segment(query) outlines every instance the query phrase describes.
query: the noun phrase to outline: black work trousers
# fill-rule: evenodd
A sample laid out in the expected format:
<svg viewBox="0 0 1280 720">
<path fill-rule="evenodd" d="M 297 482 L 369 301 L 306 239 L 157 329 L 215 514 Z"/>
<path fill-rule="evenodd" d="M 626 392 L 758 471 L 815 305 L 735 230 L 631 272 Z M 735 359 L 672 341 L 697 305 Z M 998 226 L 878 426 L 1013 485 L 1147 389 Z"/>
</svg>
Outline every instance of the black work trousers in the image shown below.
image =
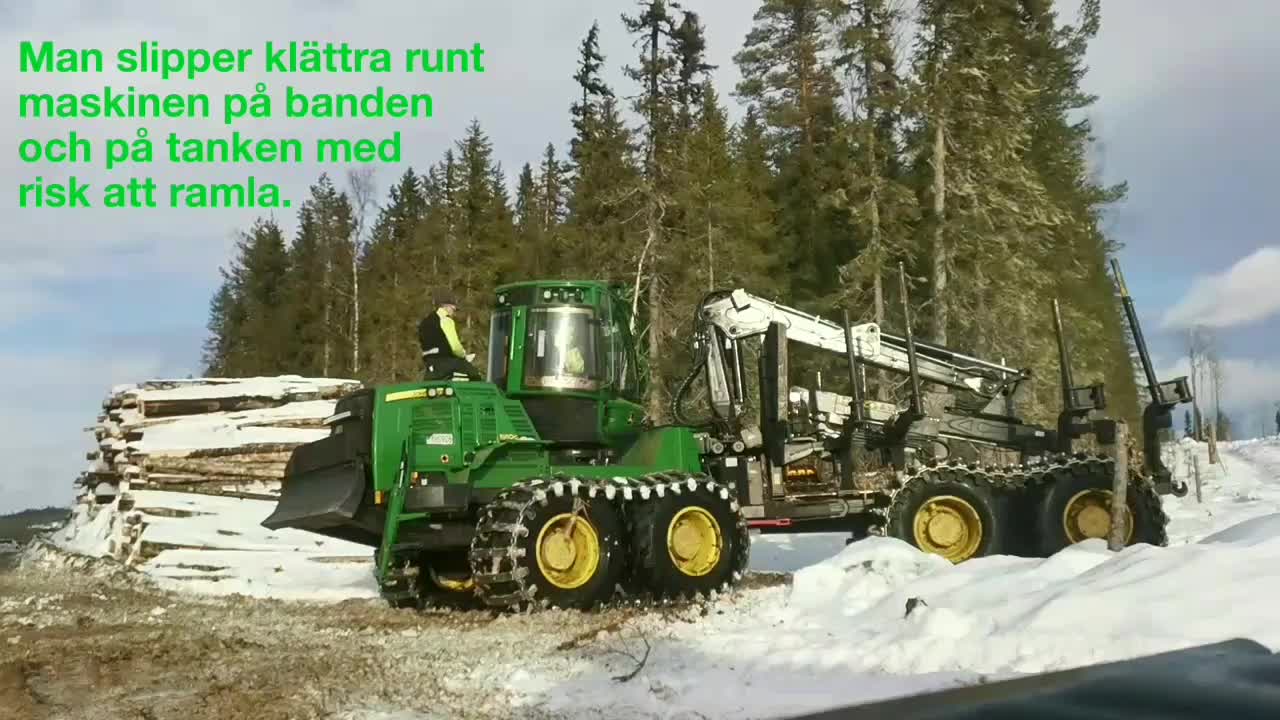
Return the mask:
<svg viewBox="0 0 1280 720">
<path fill-rule="evenodd" d="M 470 380 L 479 381 L 484 378 L 476 367 L 465 359 L 449 354 L 423 355 L 424 365 L 424 380 L 444 380 L 451 379 L 454 374 L 465 374 Z"/>
</svg>

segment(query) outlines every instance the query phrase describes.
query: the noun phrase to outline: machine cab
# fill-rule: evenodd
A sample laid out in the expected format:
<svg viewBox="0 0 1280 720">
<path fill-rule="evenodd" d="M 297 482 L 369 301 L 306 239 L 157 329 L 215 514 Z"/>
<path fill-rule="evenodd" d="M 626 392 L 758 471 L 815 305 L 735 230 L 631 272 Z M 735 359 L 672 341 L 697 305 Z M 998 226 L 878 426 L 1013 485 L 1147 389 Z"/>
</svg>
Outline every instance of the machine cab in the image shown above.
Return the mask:
<svg viewBox="0 0 1280 720">
<path fill-rule="evenodd" d="M 560 442 L 601 444 L 614 415 L 625 414 L 629 425 L 639 424 L 634 416 L 642 391 L 629 324 L 628 307 L 618 287 L 599 282 L 547 281 L 511 284 L 497 288 L 490 328 L 487 377 L 510 397 L 520 399 L 541 436 Z"/>
</svg>

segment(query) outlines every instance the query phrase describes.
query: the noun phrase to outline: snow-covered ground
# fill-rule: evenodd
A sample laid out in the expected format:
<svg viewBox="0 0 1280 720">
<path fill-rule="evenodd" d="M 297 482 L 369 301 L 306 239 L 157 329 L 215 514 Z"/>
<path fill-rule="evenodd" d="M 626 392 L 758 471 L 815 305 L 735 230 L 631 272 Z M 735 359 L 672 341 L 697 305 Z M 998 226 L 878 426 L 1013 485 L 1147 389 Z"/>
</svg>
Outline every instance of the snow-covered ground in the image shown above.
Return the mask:
<svg viewBox="0 0 1280 720">
<path fill-rule="evenodd" d="M 519 705 L 582 717 L 637 718 L 662 717 L 769 718 L 880 699 L 996 677 L 1046 671 L 1127 658 L 1238 637 L 1250 638 L 1280 651 L 1273 599 L 1280 594 L 1280 440 L 1222 444 L 1220 465 L 1209 465 L 1203 444 L 1182 443 L 1169 448 L 1177 475 L 1189 480 L 1188 453 L 1199 453 L 1203 503 L 1194 494 L 1163 500 L 1171 518 L 1169 547 L 1136 546 L 1113 555 L 1100 540 L 1079 544 L 1045 560 L 994 556 L 954 566 L 893 539 L 871 538 L 846 547 L 842 535 L 756 536 L 752 550 L 752 569 L 794 573 L 790 585 L 740 591 L 714 602 L 704 617 L 643 613 L 601 633 L 585 650 L 537 660 L 515 657 L 510 667 L 478 668 L 472 681 L 512 694 Z M 375 596 L 365 548 L 302 533 L 266 531 L 257 525 L 273 503 L 139 491 L 136 507 L 153 509 L 143 536 L 153 542 L 186 547 L 163 550 L 142 568 L 164 585 L 198 592 L 321 600 Z M 650 647 L 643 670 L 626 683 L 614 679 L 632 670 Z M 182 518 L 165 518 L 165 509 L 209 513 Z M 398 711 L 367 718 L 418 718 Z"/>
<path fill-rule="evenodd" d="M 162 491 L 135 490 L 131 492 L 135 508 L 142 516 L 141 544 L 158 553 L 138 567 L 162 587 L 205 594 L 334 601 L 357 597 L 378 597 L 368 547 L 293 529 L 269 530 L 259 524 L 276 508 L 273 501 Z M 72 523 L 50 536 L 54 545 L 79 555 L 106 557 L 111 536 L 112 514 L 103 510 L 81 523 Z"/>
<path fill-rule="evenodd" d="M 955 566 L 892 539 L 873 538 L 845 547 L 841 535 L 758 537 L 752 551 L 754 569 L 795 571 L 791 586 L 744 592 L 719 602 L 712 614 L 694 623 L 671 623 L 652 615 L 632 622 L 619 634 L 633 655 L 643 651 L 642 639 L 653 647 L 645 669 L 636 680 L 623 684 L 612 679 L 635 665 L 626 658 L 585 658 L 573 673 L 516 673 L 509 683 L 529 705 L 582 713 L 584 717 L 776 717 L 924 691 L 980 679 L 1046 671 L 1122 659 L 1238 637 L 1250 638 L 1280 651 L 1280 631 L 1272 604 L 1280 591 L 1280 440 L 1222 444 L 1222 464 L 1209 466 L 1204 445 L 1178 444 L 1175 453 L 1200 453 L 1203 504 L 1194 496 L 1164 499 L 1171 518 L 1171 547 L 1136 546 L 1113 555 L 1101 540 L 1079 544 L 1044 560 L 994 556 Z M 907 614 L 910 599 L 924 601 Z"/>
<path fill-rule="evenodd" d="M 149 521 L 141 536 L 144 543 L 168 547 L 140 567 L 162 587 L 216 595 L 239 594 L 254 597 L 274 597 L 284 599 L 339 600 L 356 597 L 378 597 L 368 547 L 293 529 L 269 530 L 259 524 L 276 508 L 273 501 L 202 496 L 160 491 L 135 491 L 136 506 Z M 185 517 L 166 516 L 165 511 L 196 514 Z"/>
<path fill-rule="evenodd" d="M 1280 511 L 1280 440 L 1273 438 L 1220 444 L 1221 462 L 1210 466 L 1206 445 L 1187 441 L 1171 446 L 1169 464 L 1178 478 L 1186 481 L 1191 489 L 1187 497 L 1179 499 L 1166 497 L 1164 506 L 1171 519 L 1170 545 L 1197 541 L 1215 532 L 1250 519 Z M 1203 504 L 1195 501 L 1193 455 L 1197 457 L 1201 476 Z"/>
</svg>

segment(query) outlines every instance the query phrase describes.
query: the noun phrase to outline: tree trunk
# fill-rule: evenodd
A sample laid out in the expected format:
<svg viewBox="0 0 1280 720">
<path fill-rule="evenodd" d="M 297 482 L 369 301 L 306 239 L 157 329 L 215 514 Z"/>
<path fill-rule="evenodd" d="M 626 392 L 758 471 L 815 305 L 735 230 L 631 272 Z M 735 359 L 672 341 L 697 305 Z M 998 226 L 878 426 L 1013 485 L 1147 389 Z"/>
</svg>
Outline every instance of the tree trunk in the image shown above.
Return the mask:
<svg viewBox="0 0 1280 720">
<path fill-rule="evenodd" d="M 879 164 L 876 132 L 878 119 L 873 100 L 875 89 L 874 76 L 870 51 L 864 51 L 863 66 L 863 82 L 867 96 L 866 109 L 868 166 L 867 170 L 871 185 L 869 204 L 869 219 L 870 229 L 869 246 L 873 260 L 873 305 L 874 321 L 883 327 L 885 320 L 885 312 L 882 281 L 881 232 L 879 206 L 880 181 L 884 178 Z M 862 20 L 865 31 L 869 31 L 874 26 L 871 6 L 863 4 Z"/>
<path fill-rule="evenodd" d="M 706 224 L 707 240 L 708 280 L 708 292 L 715 291 L 715 276 L 714 272 L 715 260 L 713 240 L 712 234 L 713 230 L 710 205 L 708 203 L 707 210 L 707 220 Z"/>
<path fill-rule="evenodd" d="M 872 262 L 873 308 L 873 319 L 882 329 L 885 324 L 885 308 L 882 276 L 883 266 L 881 230 L 879 207 L 879 187 L 882 176 L 878 161 L 876 138 L 876 116 L 872 107 L 867 108 L 867 126 L 868 176 L 871 182 L 868 213 L 870 227 L 868 244 Z M 889 401 L 889 386 L 883 371 L 876 371 L 876 400 Z M 869 94 L 873 86 L 871 65 L 869 54 L 864 64 L 864 82 Z M 864 7 L 864 23 L 870 26 L 870 10 Z"/>
<path fill-rule="evenodd" d="M 665 421 L 665 417 L 660 368 L 663 326 L 661 287 L 658 275 L 655 271 L 651 271 L 648 292 L 649 322 L 648 355 L 649 383 L 647 403 L 650 422 L 660 424 Z M 650 227 L 650 234 L 656 234 L 656 228 Z M 652 268 L 657 263 L 651 263 Z"/>
<path fill-rule="evenodd" d="M 331 347 L 332 330 L 331 326 L 332 310 L 332 289 L 331 284 L 332 258 L 326 253 L 324 272 L 324 280 L 322 284 L 324 309 L 323 314 L 323 325 L 322 329 L 323 335 L 322 369 L 321 376 L 328 377 L 330 373 Z"/>
<path fill-rule="evenodd" d="M 1193 399 L 1192 408 L 1194 435 L 1194 439 L 1198 442 L 1203 440 L 1201 421 L 1201 414 L 1199 408 L 1199 398 L 1197 378 L 1198 372 L 1198 364 L 1199 360 L 1193 343 L 1189 342 L 1188 359 L 1189 361 L 1191 390 Z"/>
<path fill-rule="evenodd" d="M 401 379 L 400 360 L 400 352 L 393 352 L 389 354 L 392 359 L 390 371 L 391 377 L 397 381 Z M 393 262 L 392 275 L 391 281 L 392 287 L 392 297 L 396 298 L 400 298 L 398 279 L 398 262 Z M 376 334 L 383 338 L 382 343 L 385 343 L 387 337 L 384 329 Z M 397 247 L 397 251 L 393 256 L 393 260 L 398 260 L 399 254 L 397 245 L 392 247 Z M 437 277 L 434 272 L 434 254 L 433 257 L 433 277 Z M 395 339 L 394 333 L 392 339 L 393 343 Z M 374 350 L 376 355 L 377 349 Z"/>
<path fill-rule="evenodd" d="M 944 119 L 940 116 L 935 123 L 933 157 L 933 206 L 934 224 L 932 276 L 933 286 L 933 341 L 943 346 L 947 344 L 948 308 L 946 293 L 948 274 L 949 257 L 944 235 L 945 195 L 946 191 L 945 174 L 946 152 Z"/>
<path fill-rule="evenodd" d="M 1118 421 L 1116 429 L 1116 441 L 1113 447 L 1115 458 L 1111 500 L 1109 504 L 1111 524 L 1108 535 L 1108 548 L 1115 553 L 1125 548 L 1124 538 L 1128 532 L 1125 526 L 1127 499 L 1127 488 L 1129 476 L 1128 428 L 1126 422 Z"/>
<path fill-rule="evenodd" d="M 631 336 L 636 337 L 641 283 L 644 276 L 645 263 L 649 253 L 657 239 L 656 226 L 651 224 L 646 238 L 646 242 L 638 259 L 633 287 L 630 326 Z"/>
<path fill-rule="evenodd" d="M 351 323 L 352 343 L 352 376 L 359 374 L 360 333 L 360 312 L 358 258 L 359 254 L 359 241 L 358 236 L 352 244 L 353 248 L 351 272 L 352 282 L 352 319 Z"/>
</svg>

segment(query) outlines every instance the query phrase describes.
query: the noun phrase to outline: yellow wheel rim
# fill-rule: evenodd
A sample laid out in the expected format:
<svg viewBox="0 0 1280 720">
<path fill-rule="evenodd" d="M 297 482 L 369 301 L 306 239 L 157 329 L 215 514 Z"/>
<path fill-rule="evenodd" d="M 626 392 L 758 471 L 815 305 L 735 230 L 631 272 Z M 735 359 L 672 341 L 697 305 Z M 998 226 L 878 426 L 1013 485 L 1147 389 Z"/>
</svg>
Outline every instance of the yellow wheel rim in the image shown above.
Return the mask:
<svg viewBox="0 0 1280 720">
<path fill-rule="evenodd" d="M 954 563 L 969 559 L 975 555 L 983 539 L 984 530 L 981 518 L 977 510 L 971 503 L 957 496 L 939 496 L 928 499 L 915 514 L 913 521 L 913 533 L 917 546 L 924 551 L 941 556 Z"/>
<path fill-rule="evenodd" d="M 1112 495 L 1111 490 L 1089 489 L 1076 494 L 1066 503 L 1063 513 L 1062 521 L 1065 534 L 1071 544 L 1095 538 L 1107 539 L 1111 528 L 1111 513 L 1110 506 Z M 1126 503 L 1124 510 L 1126 534 L 1124 542 L 1127 546 L 1133 538 L 1134 526 L 1132 511 Z"/>
<path fill-rule="evenodd" d="M 700 507 L 686 507 L 677 512 L 670 522 L 667 534 L 668 553 L 675 567 L 685 575 L 696 577 L 706 575 L 715 567 L 721 556 L 723 542 L 720 526 L 711 513 Z"/>
<path fill-rule="evenodd" d="M 539 533 L 535 547 L 536 561 L 539 571 L 551 584 L 563 589 L 575 589 L 587 583 L 595 574 L 599 566 L 601 551 L 598 534 L 589 520 L 573 513 L 563 513 L 552 518 L 544 525 Z"/>
<path fill-rule="evenodd" d="M 460 580 L 448 578 L 437 574 L 433 568 L 428 571 L 431 579 L 436 586 L 442 589 L 454 592 L 464 592 L 472 590 L 474 586 L 474 582 L 472 578 L 468 578 Z"/>
</svg>

